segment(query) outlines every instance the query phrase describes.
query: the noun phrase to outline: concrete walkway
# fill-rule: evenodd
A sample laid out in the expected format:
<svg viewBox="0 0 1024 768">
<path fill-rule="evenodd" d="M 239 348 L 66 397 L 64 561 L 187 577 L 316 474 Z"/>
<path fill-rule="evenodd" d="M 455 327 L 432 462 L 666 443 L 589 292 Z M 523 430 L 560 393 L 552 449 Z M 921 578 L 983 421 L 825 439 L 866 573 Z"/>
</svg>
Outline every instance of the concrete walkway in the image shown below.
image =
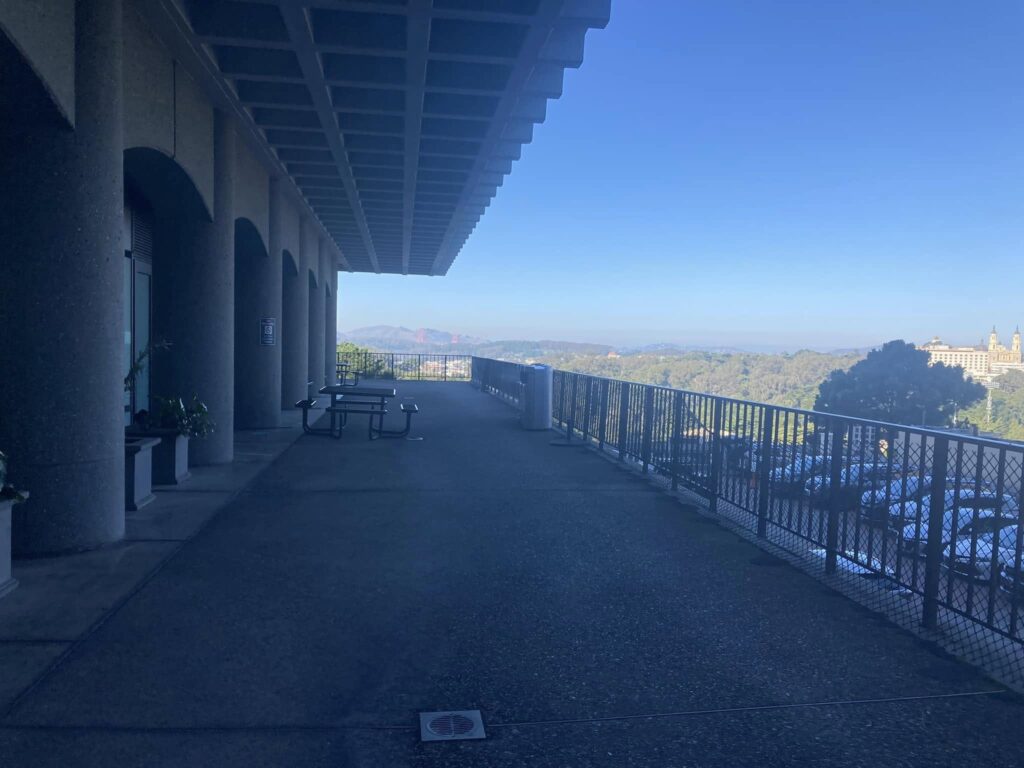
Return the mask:
<svg viewBox="0 0 1024 768">
<path fill-rule="evenodd" d="M 413 433 L 426 439 L 367 442 L 360 423 L 341 441 L 302 437 L 182 548 L 145 585 L 88 635 L 0 720 L 0 764 L 19 766 L 516 766 L 959 765 L 1014 766 L 1024 763 L 1023 706 L 995 684 L 832 592 L 589 451 L 549 447 L 550 434 L 521 432 L 509 407 L 462 384 L 401 383 L 400 394 L 415 396 L 421 408 Z M 490 734 L 485 741 L 421 744 L 415 727 L 420 710 L 482 709 Z"/>
</svg>

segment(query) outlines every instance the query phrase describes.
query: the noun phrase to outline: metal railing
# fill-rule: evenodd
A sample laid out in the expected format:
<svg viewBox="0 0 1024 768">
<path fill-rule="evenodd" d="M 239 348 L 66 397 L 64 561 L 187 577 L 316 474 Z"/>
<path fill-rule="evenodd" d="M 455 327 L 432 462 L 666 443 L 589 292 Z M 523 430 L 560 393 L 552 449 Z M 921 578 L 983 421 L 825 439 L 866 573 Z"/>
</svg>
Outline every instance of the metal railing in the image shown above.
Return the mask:
<svg viewBox="0 0 1024 768">
<path fill-rule="evenodd" d="M 471 377 L 474 385 L 515 405 L 520 404 L 522 372 L 522 364 L 472 356 Z"/>
<path fill-rule="evenodd" d="M 711 514 L 752 538 L 775 544 L 806 569 L 905 626 L 919 629 L 972 658 L 1002 680 L 1024 689 L 1024 525 L 1019 525 L 1024 499 L 1024 446 L 955 432 L 870 421 L 555 370 L 552 415 L 556 427 L 681 492 L 688 493 Z M 518 403 L 521 365 L 473 358 L 473 382 L 512 403 Z"/>
<path fill-rule="evenodd" d="M 469 381 L 471 370 L 471 356 L 466 355 L 401 353 L 377 352 L 357 352 L 353 353 L 339 353 L 336 360 L 340 364 L 347 363 L 351 371 L 359 371 L 363 378 L 406 380 Z"/>
</svg>

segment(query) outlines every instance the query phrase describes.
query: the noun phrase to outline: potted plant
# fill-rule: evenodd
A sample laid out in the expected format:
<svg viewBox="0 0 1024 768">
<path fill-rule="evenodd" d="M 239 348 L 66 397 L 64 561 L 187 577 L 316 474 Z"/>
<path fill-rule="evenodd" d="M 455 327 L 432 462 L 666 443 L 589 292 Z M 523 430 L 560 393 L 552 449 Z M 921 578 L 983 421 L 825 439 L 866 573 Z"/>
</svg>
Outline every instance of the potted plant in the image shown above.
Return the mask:
<svg viewBox="0 0 1024 768">
<path fill-rule="evenodd" d="M 0 451 L 0 597 L 4 596 L 17 586 L 17 581 L 12 577 L 11 558 L 11 512 L 13 505 L 25 501 L 28 497 L 28 493 L 19 491 L 7 484 L 7 456 Z"/>
<path fill-rule="evenodd" d="M 158 485 L 174 485 L 182 482 L 189 477 L 189 442 L 191 438 L 202 439 L 212 433 L 215 425 L 211 419 L 206 405 L 195 394 L 187 404 L 180 398 L 168 398 L 156 397 L 160 408 L 154 413 L 143 411 L 138 412 L 129 434 L 140 437 L 160 437 L 161 443 L 153 448 L 152 483 Z"/>
<path fill-rule="evenodd" d="M 153 457 L 153 449 L 162 443 L 161 438 L 151 436 L 136 435 L 126 436 L 125 445 L 125 508 L 129 511 L 137 511 L 155 499 L 152 493 Z"/>
<path fill-rule="evenodd" d="M 153 449 L 161 444 L 161 438 L 151 435 L 140 434 L 129 427 L 126 431 L 125 448 L 125 508 L 129 511 L 136 511 L 155 499 L 152 493 L 153 476 Z M 147 345 L 132 362 L 124 379 L 124 392 L 134 395 L 138 378 L 144 372 L 148 360 L 156 350 L 167 350 L 172 345 L 165 341 L 157 341 Z"/>
</svg>

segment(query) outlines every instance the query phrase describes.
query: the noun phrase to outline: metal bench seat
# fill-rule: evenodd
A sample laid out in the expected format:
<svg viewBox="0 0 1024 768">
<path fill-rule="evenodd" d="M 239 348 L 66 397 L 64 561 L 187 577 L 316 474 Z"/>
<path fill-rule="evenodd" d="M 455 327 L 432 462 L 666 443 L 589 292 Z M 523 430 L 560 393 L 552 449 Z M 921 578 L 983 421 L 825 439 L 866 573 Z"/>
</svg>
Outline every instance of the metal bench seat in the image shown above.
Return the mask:
<svg viewBox="0 0 1024 768">
<path fill-rule="evenodd" d="M 370 440 L 374 439 L 374 432 L 382 432 L 383 419 L 389 410 L 379 402 L 363 401 L 343 401 L 339 404 L 331 406 L 326 409 L 330 416 L 331 425 L 330 429 L 333 437 L 340 440 L 349 415 L 368 415 L 368 433 Z M 374 418 L 378 420 L 378 428 L 374 429 Z"/>
<path fill-rule="evenodd" d="M 419 412 L 418 404 L 409 400 L 401 402 L 401 411 L 406 417 L 404 430 L 383 430 L 382 425 L 383 421 L 381 420 L 381 428 L 376 431 L 376 438 L 402 438 L 407 436 L 411 429 L 412 416 Z M 371 434 L 371 440 L 375 436 Z M 413 439 L 422 439 L 420 438 L 410 438 Z"/>
<path fill-rule="evenodd" d="M 295 403 L 295 408 L 302 409 L 302 427 L 304 432 L 308 434 L 328 434 L 325 430 L 312 427 L 308 421 L 308 413 L 311 408 L 315 408 L 317 404 L 317 400 L 309 398 L 300 400 Z"/>
</svg>

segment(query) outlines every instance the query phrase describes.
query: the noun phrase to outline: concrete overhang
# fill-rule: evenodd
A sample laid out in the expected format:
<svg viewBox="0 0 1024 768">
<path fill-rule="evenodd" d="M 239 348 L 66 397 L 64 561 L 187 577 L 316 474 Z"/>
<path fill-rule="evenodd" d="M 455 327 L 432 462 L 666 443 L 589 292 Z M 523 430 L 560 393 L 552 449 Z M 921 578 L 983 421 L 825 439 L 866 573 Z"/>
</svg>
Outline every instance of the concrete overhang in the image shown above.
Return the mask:
<svg viewBox="0 0 1024 768">
<path fill-rule="evenodd" d="M 295 187 L 341 250 L 339 268 L 351 271 L 440 275 L 446 272 L 533 133 L 533 126 L 545 119 L 547 100 L 561 96 L 564 69 L 581 65 L 586 30 L 607 25 L 611 0 L 142 0 L 171 17 L 173 33 L 184 38 L 194 63 L 217 82 L 220 99 L 228 102 L 280 171 L 292 177 Z"/>
</svg>

